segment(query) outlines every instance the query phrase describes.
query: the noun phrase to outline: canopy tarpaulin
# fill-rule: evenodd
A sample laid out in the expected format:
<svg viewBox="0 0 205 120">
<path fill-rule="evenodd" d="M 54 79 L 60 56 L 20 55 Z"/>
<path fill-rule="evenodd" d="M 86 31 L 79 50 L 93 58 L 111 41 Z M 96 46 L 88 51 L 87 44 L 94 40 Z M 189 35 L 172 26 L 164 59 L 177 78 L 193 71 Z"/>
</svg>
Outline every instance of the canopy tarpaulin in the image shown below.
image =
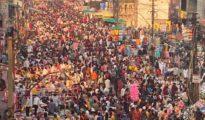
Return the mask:
<svg viewBox="0 0 205 120">
<path fill-rule="evenodd" d="M 106 22 L 113 23 L 117 23 L 117 19 L 115 18 L 105 18 L 107 19 L 102 19 Z M 126 21 L 123 19 L 119 19 L 118 22 L 120 23 L 124 23 Z"/>
<path fill-rule="evenodd" d="M 113 18 L 105 18 L 107 19 L 103 19 L 103 21 L 111 23 L 115 23 L 117 21 Z"/>
<path fill-rule="evenodd" d="M 122 30 L 122 27 L 120 26 L 116 26 L 112 27 L 112 30 Z"/>
<path fill-rule="evenodd" d="M 90 9 L 85 9 L 87 10 L 83 10 L 83 13 L 87 14 L 92 13 L 96 12 L 95 11 Z"/>
<path fill-rule="evenodd" d="M 102 18 L 109 18 L 113 17 L 113 14 L 110 12 L 105 10 L 101 10 L 101 11 L 95 13 L 94 15 L 99 17 Z"/>
</svg>

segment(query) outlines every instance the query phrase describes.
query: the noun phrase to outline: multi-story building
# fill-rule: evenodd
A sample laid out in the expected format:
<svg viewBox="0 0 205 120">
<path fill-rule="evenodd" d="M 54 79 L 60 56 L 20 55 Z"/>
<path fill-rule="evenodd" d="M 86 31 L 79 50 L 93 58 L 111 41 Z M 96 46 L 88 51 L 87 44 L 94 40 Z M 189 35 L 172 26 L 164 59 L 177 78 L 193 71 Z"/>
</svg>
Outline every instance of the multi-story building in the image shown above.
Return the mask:
<svg viewBox="0 0 205 120">
<path fill-rule="evenodd" d="M 0 3 L 0 29 L 3 30 L 7 27 L 8 13 L 8 7 L 7 0 L 1 0 Z"/>
<path fill-rule="evenodd" d="M 204 20 L 205 18 L 205 0 L 198 0 L 197 5 L 197 11 L 201 20 Z"/>
<path fill-rule="evenodd" d="M 197 12 L 200 20 L 204 20 L 205 18 L 205 0 L 187 0 L 187 12 Z"/>
<path fill-rule="evenodd" d="M 137 12 L 138 20 L 138 25 L 141 26 L 150 26 L 152 21 L 152 0 L 138 0 L 138 14 Z M 156 25 L 158 22 L 159 24 L 166 23 L 166 22 L 169 18 L 169 0 L 154 0 L 154 17 Z"/>
<path fill-rule="evenodd" d="M 11 22 L 10 23 L 12 16 L 14 19 L 12 20 L 15 20 L 15 6 L 17 5 L 21 5 L 21 1 L 19 0 L 10 0 L 12 1 L 4 0 L 0 0 L 0 58 L 5 54 L 6 54 L 6 40 L 5 35 L 7 28 L 11 26 L 12 25 Z M 1 59 L 0 59 L 0 63 L 2 62 Z M 2 72 L 0 68 L 0 73 Z"/>
<path fill-rule="evenodd" d="M 119 17 L 125 20 L 127 25 L 129 26 L 133 26 L 137 27 L 142 26 L 149 26 L 151 25 L 152 17 L 151 13 L 152 9 L 152 0 L 118 0 L 120 1 L 119 6 Z M 156 22 L 166 21 L 168 19 L 169 11 L 169 0 L 155 0 L 155 18 Z M 108 9 L 112 9 L 112 4 L 111 2 Z"/>
<path fill-rule="evenodd" d="M 198 13 L 199 20 L 200 18 L 201 20 L 205 19 L 205 0 L 171 0 L 172 3 L 178 4 L 179 7 L 177 8 L 179 9 L 183 11 L 184 11 L 189 14 L 189 13 L 193 13 L 194 12 Z"/>
<path fill-rule="evenodd" d="M 7 0 L 1 0 L 0 3 L 0 56 L 4 51 L 5 53 L 5 41 L 6 43 L 5 39 L 4 35 L 5 37 L 5 33 L 7 26 L 8 21 L 7 23 L 8 19 L 8 7 Z"/>
<path fill-rule="evenodd" d="M 119 18 L 121 18 L 125 20 L 126 21 L 126 25 L 131 26 L 137 26 L 137 15 L 136 17 L 137 9 L 137 3 L 136 5 L 137 0 L 119 0 Z M 116 14 L 115 15 L 114 11 L 116 11 L 116 8 L 113 8 L 113 1 L 110 1 L 108 4 L 108 10 L 113 12 L 113 14 L 114 17 Z"/>
<path fill-rule="evenodd" d="M 137 16 L 136 14 L 138 9 L 137 8 L 137 0 L 121 0 L 119 6 L 120 11 L 119 13 L 119 17 L 126 20 L 126 24 L 129 26 L 137 26 L 138 22 L 137 24 L 138 20 L 137 22 Z"/>
<path fill-rule="evenodd" d="M 9 0 L 0 0 L 0 29 L 6 30 L 6 29 L 10 23 L 9 22 L 9 16 L 14 15 L 14 11 L 16 10 L 14 10 L 16 5 L 21 6 L 22 4 L 22 0 L 10 0 L 10 2 L 7 1 Z M 10 6 L 12 7 L 9 7 Z"/>
</svg>

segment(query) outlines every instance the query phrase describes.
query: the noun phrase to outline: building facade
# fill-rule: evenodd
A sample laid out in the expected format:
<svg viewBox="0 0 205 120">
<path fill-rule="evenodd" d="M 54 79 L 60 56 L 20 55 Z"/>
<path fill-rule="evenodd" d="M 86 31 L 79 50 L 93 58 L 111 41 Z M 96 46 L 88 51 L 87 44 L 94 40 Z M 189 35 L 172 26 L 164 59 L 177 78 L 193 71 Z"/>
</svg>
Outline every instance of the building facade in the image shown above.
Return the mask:
<svg viewBox="0 0 205 120">
<path fill-rule="evenodd" d="M 12 26 L 11 21 L 10 17 L 11 19 L 11 17 L 15 18 L 13 19 L 14 21 L 16 17 L 15 14 L 15 10 L 14 10 L 16 5 L 22 5 L 18 3 L 22 3 L 22 1 L 18 0 L 9 1 L 7 0 L 0 0 L 0 57 L 6 54 L 6 49 L 7 51 L 6 44 L 6 40 L 5 35 L 8 27 Z M 2 78 L 2 74 L 1 76 L 2 69 L 1 69 L 0 70 L 0 75 Z M 5 62 L 2 62 L 0 59 L 0 63 L 3 63 Z M 1 68 L 1 66 L 0 67 Z"/>
<path fill-rule="evenodd" d="M 205 20 L 205 0 L 198 0 L 197 3 L 197 12 L 201 20 Z"/>
<path fill-rule="evenodd" d="M 119 13 L 118 11 L 119 18 L 121 18 L 125 20 L 126 21 L 126 25 L 129 26 L 137 26 L 138 22 L 137 24 L 137 18 L 136 14 L 138 9 L 137 8 L 137 1 L 139 0 L 119 0 L 119 11 L 118 9 Z M 107 10 L 112 12 L 113 14 L 113 16 L 117 16 L 117 13 L 114 11 L 117 11 L 117 8 L 112 6 L 115 6 L 112 0 L 108 2 L 108 6 Z"/>
<path fill-rule="evenodd" d="M 186 12 L 187 14 L 195 12 L 196 13 L 198 13 L 199 20 L 200 19 L 204 20 L 205 18 L 205 0 L 170 0 L 172 1 L 176 1 L 177 4 L 178 2 L 179 8 L 179 9 Z"/>
<path fill-rule="evenodd" d="M 6 0 L 1 0 L 0 3 L 0 54 L 1 56 L 4 52 L 5 54 L 5 47 L 6 43 L 5 36 L 5 32 L 7 28 L 8 24 L 8 5 Z"/>
<path fill-rule="evenodd" d="M 16 10 L 12 9 L 10 9 L 9 6 L 13 6 L 13 8 L 15 8 L 14 6 L 22 6 L 22 0 L 10 0 L 10 4 L 8 1 L 9 0 L 0 0 L 0 29 L 3 30 L 1 29 L 5 30 L 8 26 L 10 24 L 9 21 L 9 13 L 10 15 L 12 11 L 13 12 L 12 15 L 14 15 L 14 11 Z"/>
<path fill-rule="evenodd" d="M 141 27 L 139 26 L 147 27 L 151 25 L 152 17 L 151 13 L 152 9 L 152 0 L 118 0 L 120 1 L 119 6 L 119 18 L 126 20 L 127 27 L 128 26 Z M 168 20 L 169 16 L 169 1 L 171 0 L 155 0 L 155 23 L 160 22 Z M 112 3 L 110 3 L 109 8 L 112 12 Z"/>
<path fill-rule="evenodd" d="M 152 0 L 139 0 L 138 5 L 138 24 L 141 26 L 150 26 L 152 21 Z M 155 7 L 154 13 L 155 11 L 154 15 L 155 23 L 160 23 L 164 22 L 165 23 L 169 18 L 169 0 L 155 0 L 154 3 L 154 9 Z"/>
<path fill-rule="evenodd" d="M 121 0 L 119 6 L 120 11 L 119 13 L 119 17 L 125 20 L 126 20 L 127 27 L 128 26 L 136 26 L 138 25 L 137 14 L 138 9 L 137 6 L 138 8 L 137 0 Z"/>
<path fill-rule="evenodd" d="M 0 3 L 0 29 L 2 30 L 6 29 L 7 25 L 8 17 L 8 5 L 6 0 L 1 0 Z"/>
</svg>

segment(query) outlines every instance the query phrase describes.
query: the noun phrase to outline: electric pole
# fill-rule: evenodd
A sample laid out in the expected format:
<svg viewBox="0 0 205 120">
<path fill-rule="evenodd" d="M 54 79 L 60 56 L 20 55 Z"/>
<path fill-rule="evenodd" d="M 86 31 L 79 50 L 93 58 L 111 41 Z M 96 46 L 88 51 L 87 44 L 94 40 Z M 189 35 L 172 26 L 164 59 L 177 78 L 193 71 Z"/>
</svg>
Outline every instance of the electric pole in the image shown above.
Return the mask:
<svg viewBox="0 0 205 120">
<path fill-rule="evenodd" d="M 10 24 L 8 28 L 7 27 L 6 36 L 7 43 L 8 47 L 7 45 L 8 62 L 8 72 L 7 76 L 8 80 L 8 107 L 7 116 L 8 120 L 13 120 L 14 118 L 14 89 L 15 91 L 14 86 L 14 61 L 15 63 L 14 58 L 15 58 L 14 55 L 14 30 L 15 32 L 14 27 L 14 22 L 13 22 L 15 18 L 15 8 L 13 2 L 13 0 L 8 0 L 9 12 L 8 10 L 10 22 Z"/>
<path fill-rule="evenodd" d="M 197 42 L 198 42 L 197 38 L 198 34 L 199 26 L 197 23 L 197 13 L 192 13 L 191 21 L 192 25 L 192 34 L 193 32 L 192 43 L 191 57 L 190 61 L 189 66 L 190 75 L 188 83 L 188 97 L 191 104 L 192 104 L 196 103 L 199 99 L 199 82 L 198 82 L 200 78 L 199 75 L 197 68 L 198 64 L 197 59 Z"/>
<path fill-rule="evenodd" d="M 119 22 L 119 0 L 113 0 L 113 7 L 114 17 L 117 21 L 117 26 Z"/>
<path fill-rule="evenodd" d="M 155 0 L 152 0 L 152 6 L 151 17 L 151 21 L 152 25 L 151 23 L 152 27 L 151 32 L 152 38 L 152 42 L 154 39 L 154 27 L 155 17 L 154 19 L 155 15 Z"/>
<path fill-rule="evenodd" d="M 135 17 L 135 27 L 139 26 L 138 25 L 138 12 L 139 14 L 138 9 L 138 0 L 134 0 L 134 4 L 135 14 L 134 13 Z"/>
<path fill-rule="evenodd" d="M 8 64 L 9 62 L 8 67 L 9 65 L 8 69 L 9 67 L 8 72 L 8 106 L 9 114 L 11 114 L 7 117 L 13 118 L 14 116 L 14 97 L 13 99 L 14 91 L 14 64 L 13 59 L 14 61 L 13 55 L 14 57 L 13 52 L 13 39 L 12 37 L 8 37 L 7 39 L 8 47 Z"/>
<path fill-rule="evenodd" d="M 116 0 L 116 5 L 117 3 L 116 8 L 117 6 L 117 11 L 116 15 L 118 16 L 116 16 L 117 22 L 117 26 L 119 22 L 119 0 Z"/>
<path fill-rule="evenodd" d="M 193 74 L 197 74 L 196 65 L 197 67 L 196 63 L 197 65 L 197 58 L 196 60 L 197 56 L 197 35 L 198 31 L 197 18 L 197 13 L 192 13 L 192 19 L 193 31 L 192 29 L 193 33 L 193 40 L 192 38 L 193 44 Z"/>
</svg>

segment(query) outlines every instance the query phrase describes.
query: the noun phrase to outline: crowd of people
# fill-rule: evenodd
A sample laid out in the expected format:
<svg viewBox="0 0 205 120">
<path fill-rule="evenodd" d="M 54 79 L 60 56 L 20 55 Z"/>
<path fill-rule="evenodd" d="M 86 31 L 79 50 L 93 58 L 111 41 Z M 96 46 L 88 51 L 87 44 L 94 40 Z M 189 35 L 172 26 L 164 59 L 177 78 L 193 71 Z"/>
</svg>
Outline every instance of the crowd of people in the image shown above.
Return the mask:
<svg viewBox="0 0 205 120">
<path fill-rule="evenodd" d="M 137 28 L 134 33 L 132 28 L 126 28 L 120 39 L 111 34 L 113 24 L 109 24 L 98 18 L 91 18 L 87 15 L 85 15 L 78 9 L 79 3 L 68 1 L 69 2 L 58 1 L 44 2 L 36 2 L 34 8 L 39 11 L 32 11 L 28 17 L 30 33 L 27 44 L 23 45 L 17 55 L 20 66 L 15 69 L 17 99 L 18 103 L 17 108 L 22 110 L 27 117 L 48 119 L 53 115 L 53 119 L 82 120 L 179 120 L 184 119 L 184 112 L 189 102 L 186 93 L 187 90 L 186 81 L 188 79 L 189 53 L 187 52 L 188 46 L 174 44 L 168 40 L 158 37 L 152 42 L 148 28 Z M 198 120 L 203 119 L 203 114 L 198 110 L 194 116 Z"/>
</svg>

